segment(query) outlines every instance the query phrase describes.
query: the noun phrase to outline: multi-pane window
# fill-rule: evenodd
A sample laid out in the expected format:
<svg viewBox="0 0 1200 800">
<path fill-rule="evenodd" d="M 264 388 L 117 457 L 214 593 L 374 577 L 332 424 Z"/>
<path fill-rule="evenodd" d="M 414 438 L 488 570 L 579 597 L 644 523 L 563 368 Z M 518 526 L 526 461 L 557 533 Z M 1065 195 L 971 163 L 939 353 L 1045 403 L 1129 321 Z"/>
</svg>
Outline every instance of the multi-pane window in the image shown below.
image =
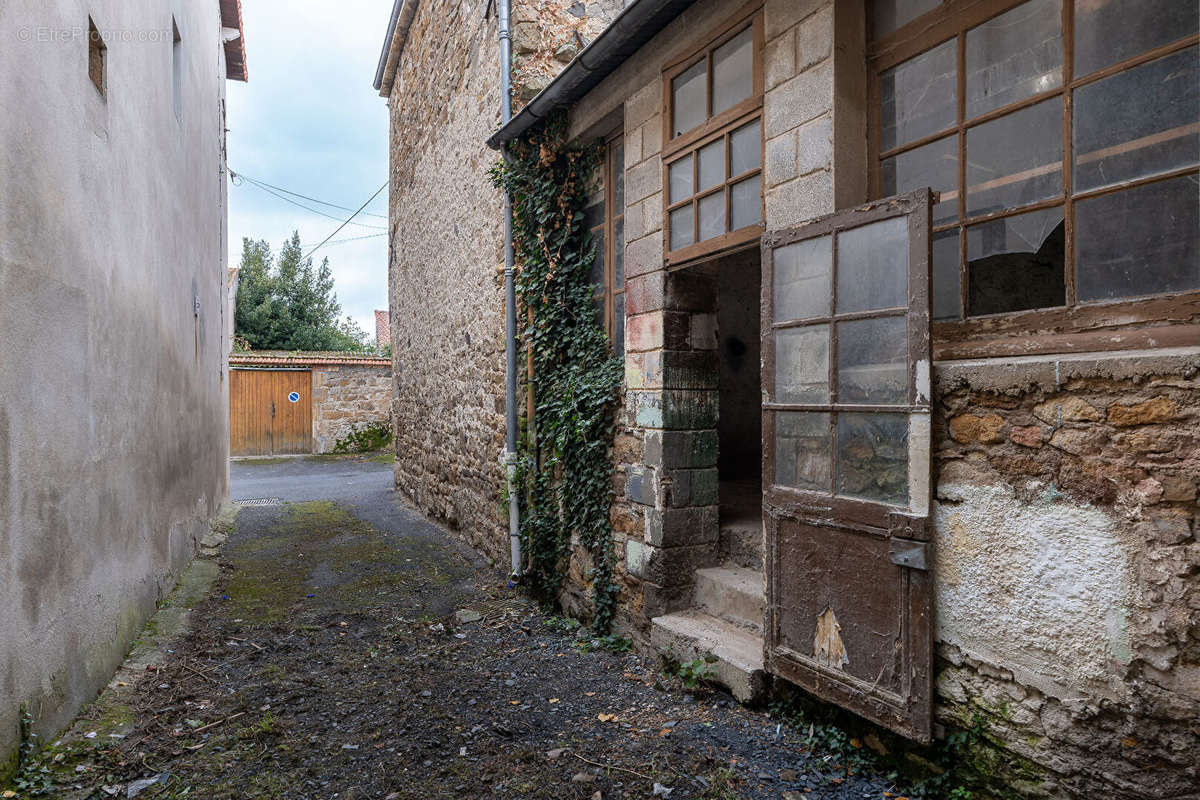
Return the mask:
<svg viewBox="0 0 1200 800">
<path fill-rule="evenodd" d="M 762 229 L 762 142 L 761 15 L 756 13 L 733 22 L 701 49 L 667 67 L 664 73 L 665 92 L 664 137 L 665 233 L 668 258 L 677 262 L 757 239 Z"/>
<path fill-rule="evenodd" d="M 929 185 L 941 195 L 933 211 L 933 318 L 945 321 L 1037 309 L 1074 308 L 1107 301 L 1200 290 L 1200 64 L 1195 3 L 1172 0 L 875 0 L 871 9 L 872 137 L 872 194 L 882 197 Z"/>
<path fill-rule="evenodd" d="M 590 281 L 595 289 L 597 316 L 609 333 L 616 355 L 622 355 L 624 350 L 625 304 L 624 247 L 624 159 L 623 135 L 619 132 L 607 138 L 602 173 L 601 186 L 585 210 L 585 222 L 591 231 L 596 249 Z"/>
</svg>

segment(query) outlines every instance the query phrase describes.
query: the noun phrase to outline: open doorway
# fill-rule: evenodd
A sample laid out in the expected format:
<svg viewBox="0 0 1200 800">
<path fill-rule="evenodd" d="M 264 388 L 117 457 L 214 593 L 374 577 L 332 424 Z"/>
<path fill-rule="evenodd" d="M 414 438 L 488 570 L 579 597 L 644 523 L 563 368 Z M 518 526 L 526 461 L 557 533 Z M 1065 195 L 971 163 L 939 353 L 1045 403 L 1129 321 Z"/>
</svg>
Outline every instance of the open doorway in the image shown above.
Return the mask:
<svg viewBox="0 0 1200 800">
<path fill-rule="evenodd" d="M 724 257 L 716 263 L 717 341 L 719 368 L 718 468 L 720 507 L 720 554 L 722 562 L 739 567 L 761 569 L 761 471 L 762 465 L 760 331 L 760 251 L 756 248 Z"/>
</svg>

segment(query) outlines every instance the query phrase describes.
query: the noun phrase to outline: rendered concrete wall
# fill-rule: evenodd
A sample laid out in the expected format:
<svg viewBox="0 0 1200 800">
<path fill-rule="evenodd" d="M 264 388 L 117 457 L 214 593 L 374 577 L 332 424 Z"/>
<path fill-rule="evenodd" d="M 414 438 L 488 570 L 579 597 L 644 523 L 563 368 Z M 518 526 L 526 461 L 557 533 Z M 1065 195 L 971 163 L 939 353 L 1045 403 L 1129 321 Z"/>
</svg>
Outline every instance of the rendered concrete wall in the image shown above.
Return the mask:
<svg viewBox="0 0 1200 800">
<path fill-rule="evenodd" d="M 17 745 L 19 705 L 27 705 L 40 735 L 50 736 L 107 682 L 134 636 L 190 557 L 227 491 L 228 410 L 225 324 L 225 178 L 222 157 L 224 74 L 218 3 L 177 0 L 5 0 L 0 9 L 0 281 L 0 766 Z M 101 97 L 89 79 L 87 30 L 89 13 L 107 44 L 107 97 Z M 172 98 L 172 16 L 181 34 L 183 108 L 177 119 Z"/>
<path fill-rule="evenodd" d="M 392 370 L 388 367 L 338 365 L 334 366 L 314 366 L 312 376 L 313 422 L 313 452 L 318 453 L 332 452 L 339 440 L 345 437 L 353 430 L 372 424 L 389 423 L 391 410 L 392 388 Z"/>
</svg>

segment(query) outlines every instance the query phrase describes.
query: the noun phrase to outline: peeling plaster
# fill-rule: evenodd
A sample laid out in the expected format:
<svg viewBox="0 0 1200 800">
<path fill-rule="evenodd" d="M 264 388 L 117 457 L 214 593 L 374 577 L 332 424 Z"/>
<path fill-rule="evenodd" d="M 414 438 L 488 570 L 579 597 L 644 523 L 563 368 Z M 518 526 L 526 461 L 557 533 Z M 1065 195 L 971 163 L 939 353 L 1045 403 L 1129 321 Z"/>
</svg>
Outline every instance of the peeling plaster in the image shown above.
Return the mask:
<svg viewBox="0 0 1200 800">
<path fill-rule="evenodd" d="M 938 502 L 934 505 L 937 638 L 985 661 L 1006 666 L 1019 681 L 1061 700 L 1096 693 L 1115 699 L 1125 694 L 1119 668 L 1131 660 L 1131 638 L 1128 621 L 1133 572 L 1113 519 L 1097 508 L 1048 497 L 1025 502 L 1006 484 L 944 483 L 938 487 Z"/>
</svg>

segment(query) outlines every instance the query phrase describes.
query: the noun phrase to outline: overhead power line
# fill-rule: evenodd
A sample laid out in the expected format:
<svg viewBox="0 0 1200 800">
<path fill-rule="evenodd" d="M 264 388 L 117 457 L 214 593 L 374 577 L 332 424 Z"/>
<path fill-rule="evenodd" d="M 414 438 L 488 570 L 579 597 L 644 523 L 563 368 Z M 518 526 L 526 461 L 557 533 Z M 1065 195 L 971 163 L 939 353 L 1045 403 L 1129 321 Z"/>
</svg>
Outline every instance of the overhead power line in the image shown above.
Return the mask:
<svg viewBox="0 0 1200 800">
<path fill-rule="evenodd" d="M 386 231 L 381 233 L 369 234 L 361 236 L 351 237 L 330 241 L 326 243 L 326 246 L 331 246 L 344 243 L 386 236 Z"/>
<path fill-rule="evenodd" d="M 306 259 L 312 255 L 329 241 L 356 216 L 379 195 L 388 184 L 386 180 L 366 202 L 365 202 L 354 213 L 318 245 L 302 257 Z"/>
<path fill-rule="evenodd" d="M 262 187 L 267 187 L 286 194 L 323 205 L 345 211 L 354 211 L 351 208 L 304 195 L 269 183 L 239 172 L 236 176 L 242 178 Z M 387 219 L 387 215 L 368 212 L 363 212 L 363 216 L 372 216 L 384 219 Z"/>
<path fill-rule="evenodd" d="M 277 192 L 272 188 L 240 173 L 235 173 L 230 169 L 231 176 L 248 182 L 277 198 L 310 212 L 333 220 L 375 230 L 386 231 L 387 227 L 359 222 L 352 222 L 311 207 L 292 199 Z"/>
</svg>

